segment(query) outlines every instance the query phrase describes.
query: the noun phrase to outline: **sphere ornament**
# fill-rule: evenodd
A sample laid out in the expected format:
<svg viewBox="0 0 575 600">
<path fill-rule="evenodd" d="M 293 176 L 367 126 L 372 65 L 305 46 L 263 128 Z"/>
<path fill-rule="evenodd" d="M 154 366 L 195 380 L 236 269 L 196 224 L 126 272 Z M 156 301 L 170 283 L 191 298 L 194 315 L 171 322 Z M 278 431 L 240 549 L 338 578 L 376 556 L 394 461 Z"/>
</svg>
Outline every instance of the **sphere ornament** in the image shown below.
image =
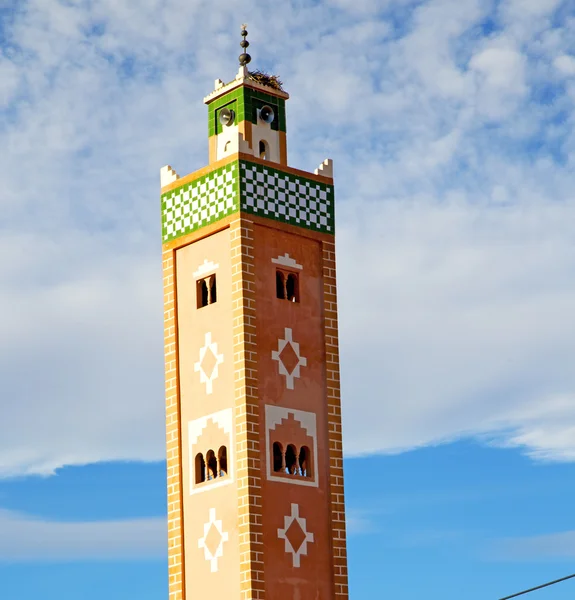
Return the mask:
<svg viewBox="0 0 575 600">
<path fill-rule="evenodd" d="M 250 55 L 246 53 L 242 53 L 239 57 L 239 62 L 240 66 L 245 66 L 251 61 L 251 57 Z"/>
<path fill-rule="evenodd" d="M 251 56 L 245 51 L 249 45 L 249 43 L 246 38 L 248 32 L 246 28 L 247 26 L 243 23 L 241 30 L 242 40 L 240 43 L 240 45 L 244 51 L 239 57 L 239 62 L 240 66 L 246 66 L 251 60 Z"/>
</svg>

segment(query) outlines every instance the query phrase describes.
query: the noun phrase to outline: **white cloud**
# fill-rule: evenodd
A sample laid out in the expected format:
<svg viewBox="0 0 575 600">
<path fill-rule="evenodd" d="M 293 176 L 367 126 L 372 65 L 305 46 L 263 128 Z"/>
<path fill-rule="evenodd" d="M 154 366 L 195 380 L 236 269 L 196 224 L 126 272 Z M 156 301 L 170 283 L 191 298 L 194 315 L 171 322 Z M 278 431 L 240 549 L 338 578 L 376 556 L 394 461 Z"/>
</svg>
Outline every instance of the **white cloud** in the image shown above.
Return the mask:
<svg viewBox="0 0 575 600">
<path fill-rule="evenodd" d="M 166 559 L 167 523 L 165 517 L 114 521 L 68 522 L 49 521 L 28 515 L 0 509 L 0 562 L 27 562 L 31 561 L 60 562 L 105 560 Z"/>
<path fill-rule="evenodd" d="M 63 521 L 51 520 L 28 514 L 0 508 L 0 563 L 30 562 L 112 561 L 141 559 L 167 559 L 167 521 L 165 516 L 123 520 L 73 521 Z M 373 532 L 373 524 L 368 513 L 351 509 L 346 518 L 348 534 L 352 535 Z"/>
<path fill-rule="evenodd" d="M 0 474 L 49 473 L 60 465 L 119 459 L 163 459 L 163 377 L 158 168 L 170 162 L 181 175 L 205 165 L 207 152 L 204 97 L 217 77 L 231 78 L 235 71 L 239 23 L 249 14 L 252 65 L 280 73 L 291 96 L 288 107 L 290 163 L 311 170 L 328 155 L 335 159 L 338 212 L 340 311 L 346 452 L 394 452 L 467 435 L 479 435 L 499 444 L 520 446 L 537 458 L 573 459 L 574 327 L 570 312 L 575 300 L 572 169 L 575 152 L 573 91 L 554 86 L 573 52 L 573 20 L 551 26 L 552 2 L 542 14 L 509 19 L 514 4 L 493 14 L 478 0 L 443 0 L 410 7 L 406 1 L 359 5 L 340 0 L 329 5 L 281 3 L 272 21 L 258 0 L 243 2 L 241 15 L 219 0 L 207 10 L 202 2 L 109 1 L 68 6 L 55 1 L 24 6 L 7 31 L 0 102 L 9 109 L 0 133 L 2 148 L 0 209 Z M 494 20 L 497 33 L 481 31 L 487 18 Z M 533 92 L 551 87 L 551 102 Z"/>
<path fill-rule="evenodd" d="M 564 54 L 557 57 L 554 61 L 554 66 L 561 72 L 566 75 L 575 75 L 575 57 L 568 55 Z"/>
<path fill-rule="evenodd" d="M 392 0 L 328 0 L 327 4 L 348 11 L 352 11 L 356 14 L 374 14 L 386 9 L 391 5 L 397 3 Z"/>
<path fill-rule="evenodd" d="M 508 414 L 502 414 L 500 418 L 502 432 L 494 438 L 493 443 L 500 446 L 526 448 L 529 455 L 538 460 L 552 460 L 575 461 L 575 395 L 557 395 L 545 398 L 539 396 L 533 401 L 509 410 Z M 492 429 L 496 431 L 497 427 L 494 422 Z"/>
<path fill-rule="evenodd" d="M 50 269 L 53 262 L 64 261 L 76 250 L 73 244 L 36 260 L 53 273 L 48 282 L 42 281 L 41 269 L 32 270 L 33 294 L 25 287 L 4 289 L 0 297 L 0 310 L 11 317 L 0 321 L 0 334 L 4 342 L 0 351 L 0 372 L 3 383 L 3 400 L 0 406 L 2 441 L 0 445 L 0 476 L 24 473 L 49 473 L 64 463 L 81 464 L 116 458 L 154 460 L 163 455 L 163 392 L 161 375 L 150 378 L 144 374 L 162 361 L 161 289 L 154 282 L 161 274 L 159 263 L 144 257 L 102 256 L 99 263 L 80 262 L 87 273 L 70 265 L 63 281 L 58 281 L 58 268 Z M 146 432 L 150 439 L 141 440 L 142 432 Z M 97 256 L 99 248 L 91 250 Z"/>
<path fill-rule="evenodd" d="M 572 560 L 575 556 L 575 531 L 566 531 L 551 534 L 502 539 L 494 543 L 492 557 L 504 560 L 532 560 L 551 559 L 555 561 L 560 560 Z"/>
<path fill-rule="evenodd" d="M 573 401 L 558 403 L 556 411 L 550 411 L 550 395 L 573 391 L 575 376 L 570 366 L 575 352 L 575 323 L 568 316 L 575 294 L 568 277 L 575 269 L 575 253 L 569 228 L 570 219 L 575 218 L 575 207 L 472 207 L 454 202 L 439 206 L 423 202 L 402 206 L 393 203 L 348 205 L 340 219 L 347 225 L 340 231 L 339 250 L 343 397 L 351 399 L 344 412 L 347 452 L 356 453 L 384 450 L 398 451 L 476 432 L 518 428 L 508 439 L 533 449 L 537 455 L 544 446 L 549 456 L 573 458 L 574 437 L 568 435 L 575 418 Z M 359 404 L 362 408 L 367 419 L 356 418 Z M 540 433 L 529 442 L 524 432 Z"/>
<path fill-rule="evenodd" d="M 477 108 L 480 114 L 492 120 L 498 120 L 506 117 L 518 107 L 519 102 L 528 90 L 525 81 L 525 58 L 516 48 L 491 44 L 490 46 L 480 51 L 470 59 L 470 67 L 477 77 Z"/>
<path fill-rule="evenodd" d="M 19 81 L 17 67 L 9 60 L 1 56 L 0 57 L 0 109 L 6 106 L 16 93 Z"/>
<path fill-rule="evenodd" d="M 356 535 L 368 533 L 373 533 L 377 531 L 377 526 L 375 522 L 374 515 L 365 511 L 347 508 L 346 513 L 346 530 L 348 535 Z"/>
<path fill-rule="evenodd" d="M 523 20 L 540 19 L 552 15 L 555 10 L 562 4 L 561 0 L 505 0 L 501 5 L 499 9 L 508 21 L 515 19 Z"/>
<path fill-rule="evenodd" d="M 535 49 L 549 32 L 563 32 L 570 27 L 569 22 L 570 9 L 568 0 L 505 0 L 500 2 L 497 11 L 498 21 L 504 28 L 509 36 L 518 43 Z M 560 21 L 562 25 L 556 28 L 554 21 Z"/>
</svg>

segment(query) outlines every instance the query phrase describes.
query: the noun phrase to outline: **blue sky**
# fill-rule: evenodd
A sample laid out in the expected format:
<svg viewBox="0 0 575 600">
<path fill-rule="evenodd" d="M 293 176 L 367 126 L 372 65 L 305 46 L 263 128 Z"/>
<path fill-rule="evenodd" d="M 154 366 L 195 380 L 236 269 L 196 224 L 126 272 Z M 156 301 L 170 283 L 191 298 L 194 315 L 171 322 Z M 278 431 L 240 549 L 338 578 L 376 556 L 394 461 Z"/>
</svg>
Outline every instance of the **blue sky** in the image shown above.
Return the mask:
<svg viewBox="0 0 575 600">
<path fill-rule="evenodd" d="M 349 459 L 346 464 L 351 597 L 438 598 L 493 599 L 564 575 L 573 571 L 572 537 L 565 545 L 556 534 L 572 524 L 572 500 L 575 490 L 570 464 L 538 465 L 515 451 L 495 449 L 464 441 L 387 457 Z M 40 594 L 60 600 L 138 597 L 151 599 L 164 596 L 167 583 L 165 528 L 164 464 L 104 463 L 98 465 L 64 468 L 55 477 L 13 479 L 0 483 L 0 497 L 5 515 L 0 514 L 0 524 L 12 534 L 8 520 L 25 519 L 27 527 L 20 525 L 10 543 L 0 540 L 0 596 L 10 598 L 16 589 L 22 598 L 35 598 Z M 565 600 L 573 598 L 571 581 L 537 593 L 543 600 Z M 85 522 L 99 522 L 99 533 L 82 531 Z M 142 531 L 141 524 L 148 523 L 136 541 L 130 520 Z M 60 532 L 45 530 L 46 523 L 59 524 Z M 66 524 L 74 528 L 68 536 L 61 528 Z M 55 536 L 43 544 L 46 534 Z M 555 537 L 545 541 L 550 531 Z"/>
<path fill-rule="evenodd" d="M 202 102 L 217 78 L 231 79 L 236 72 L 240 24 L 247 21 L 253 65 L 279 74 L 291 96 L 288 105 L 289 164 L 311 171 L 327 157 L 334 158 L 337 204 L 338 267 L 351 598 L 496 598 L 575 572 L 574 472 L 575 448 L 575 257 L 573 176 L 575 161 L 575 11 L 572 2 L 556 0 L 453 0 L 202 1 L 50 0 L 4 3 L 0 11 L 0 179 L 0 541 L 0 598 L 157 598 L 166 595 L 162 316 L 158 169 L 169 162 L 181 175 L 206 165 L 206 110 Z M 575 583 L 569 581 L 527 596 L 547 600 L 574 598 Z"/>
</svg>

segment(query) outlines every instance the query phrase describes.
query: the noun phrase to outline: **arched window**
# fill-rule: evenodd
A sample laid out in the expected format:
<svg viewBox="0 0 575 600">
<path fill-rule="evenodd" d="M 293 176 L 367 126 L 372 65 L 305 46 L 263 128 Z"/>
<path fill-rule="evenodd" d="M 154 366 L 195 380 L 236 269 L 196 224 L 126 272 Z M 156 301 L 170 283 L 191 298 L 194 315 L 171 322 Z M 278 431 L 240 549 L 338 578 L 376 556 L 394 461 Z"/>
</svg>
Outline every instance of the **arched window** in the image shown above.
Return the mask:
<svg viewBox="0 0 575 600">
<path fill-rule="evenodd" d="M 215 274 L 210 276 L 209 281 L 210 285 L 209 302 L 211 304 L 215 303 L 217 299 L 216 282 L 216 278 Z"/>
<path fill-rule="evenodd" d="M 273 472 L 281 472 L 283 464 L 283 449 L 282 445 L 278 442 L 274 442 L 273 447 Z"/>
<path fill-rule="evenodd" d="M 285 295 L 285 289 L 284 285 L 285 281 L 283 272 L 277 269 L 276 274 L 276 296 L 280 299 L 284 299 Z"/>
<path fill-rule="evenodd" d="M 214 479 L 217 475 L 217 460 L 215 454 L 213 450 L 209 450 L 206 455 L 207 479 L 208 481 Z"/>
<path fill-rule="evenodd" d="M 227 460 L 227 450 L 225 446 L 221 446 L 218 452 L 219 474 L 220 477 L 227 475 L 228 471 Z"/>
<path fill-rule="evenodd" d="M 217 302 L 216 274 L 213 274 L 205 278 L 196 281 L 197 294 L 197 308 L 201 308 Z"/>
<path fill-rule="evenodd" d="M 200 308 L 208 305 L 208 288 L 206 279 L 202 279 L 197 281 L 197 307 Z"/>
<path fill-rule="evenodd" d="M 298 467 L 297 462 L 296 448 L 293 444 L 289 444 L 287 448 L 285 455 L 285 459 L 286 473 L 294 475 L 297 474 Z"/>
<path fill-rule="evenodd" d="M 312 468 L 311 459 L 311 454 L 309 449 L 306 445 L 300 448 L 299 459 L 300 474 L 305 477 L 312 477 L 311 466 Z"/>
<path fill-rule="evenodd" d="M 268 145 L 266 141 L 262 140 L 260 140 L 259 145 L 259 157 L 262 159 L 266 160 L 268 157 Z"/>
<path fill-rule="evenodd" d="M 295 302 L 299 301 L 298 284 L 298 279 L 296 274 L 290 273 L 287 278 L 286 285 L 286 290 L 287 300 L 292 301 L 290 302 Z"/>
<path fill-rule="evenodd" d="M 300 302 L 299 291 L 299 281 L 298 274 L 283 270 L 284 269 L 276 269 L 276 297 L 279 299 L 285 299 L 291 302 Z"/>
<path fill-rule="evenodd" d="M 206 480 L 205 473 L 205 467 L 204 458 L 202 453 L 198 453 L 195 458 L 195 483 L 198 484 L 203 482 Z"/>
</svg>

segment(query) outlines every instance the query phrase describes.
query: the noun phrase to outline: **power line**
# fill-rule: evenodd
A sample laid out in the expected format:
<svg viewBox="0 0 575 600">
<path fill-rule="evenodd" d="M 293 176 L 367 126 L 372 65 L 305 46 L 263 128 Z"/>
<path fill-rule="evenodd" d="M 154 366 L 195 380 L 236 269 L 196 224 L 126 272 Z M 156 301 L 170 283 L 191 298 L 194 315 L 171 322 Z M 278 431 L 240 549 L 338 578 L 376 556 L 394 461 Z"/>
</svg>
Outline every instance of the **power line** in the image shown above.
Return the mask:
<svg viewBox="0 0 575 600">
<path fill-rule="evenodd" d="M 504 597 L 499 600 L 509 600 L 536 590 L 553 585 L 560 582 L 573 578 L 575 578 L 575 574 L 567 576 L 535 587 Z"/>
</svg>

